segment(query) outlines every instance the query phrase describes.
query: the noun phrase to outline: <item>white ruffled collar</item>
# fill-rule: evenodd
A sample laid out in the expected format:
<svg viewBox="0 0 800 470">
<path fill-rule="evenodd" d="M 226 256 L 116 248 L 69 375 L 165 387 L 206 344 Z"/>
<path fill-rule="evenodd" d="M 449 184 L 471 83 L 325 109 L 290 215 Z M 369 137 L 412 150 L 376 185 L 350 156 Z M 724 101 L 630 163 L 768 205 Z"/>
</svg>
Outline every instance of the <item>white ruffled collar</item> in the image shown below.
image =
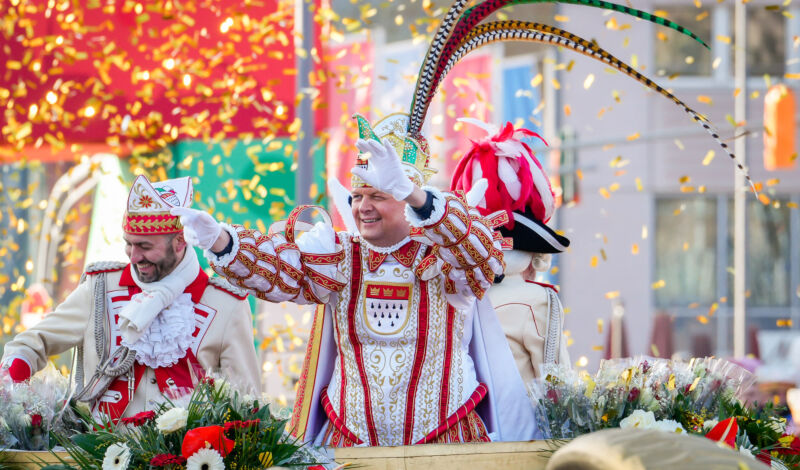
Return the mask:
<svg viewBox="0 0 800 470">
<path fill-rule="evenodd" d="M 137 361 L 151 368 L 169 367 L 177 363 L 191 346 L 195 320 L 194 315 L 194 304 L 189 293 L 183 293 L 176 297 L 174 301 L 157 315 L 138 339 L 131 344 L 123 338 L 121 345 L 135 351 Z"/>
<path fill-rule="evenodd" d="M 402 240 L 395 244 L 387 247 L 382 247 L 376 246 L 372 244 L 367 241 L 362 237 L 359 238 L 360 243 L 372 251 L 382 254 L 390 254 L 395 252 L 401 248 L 406 244 L 411 241 L 410 236 L 405 236 Z"/>
</svg>

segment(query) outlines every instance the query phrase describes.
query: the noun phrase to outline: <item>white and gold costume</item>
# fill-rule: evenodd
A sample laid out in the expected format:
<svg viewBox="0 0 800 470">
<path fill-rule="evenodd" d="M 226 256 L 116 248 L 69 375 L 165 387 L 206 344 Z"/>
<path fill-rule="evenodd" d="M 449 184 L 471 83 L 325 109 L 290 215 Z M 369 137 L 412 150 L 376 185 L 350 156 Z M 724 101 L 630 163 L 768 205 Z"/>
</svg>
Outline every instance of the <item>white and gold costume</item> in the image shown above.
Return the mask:
<svg viewBox="0 0 800 470">
<path fill-rule="evenodd" d="M 434 195 L 434 211 L 428 220 L 420 220 L 408 206 L 406 216 L 413 226 L 410 236 L 393 247 L 378 248 L 346 232 L 336 233 L 329 224 L 320 223 L 294 241 L 294 224 L 302 208 L 295 209 L 287 222 L 285 233 L 267 235 L 238 226 L 226 226 L 233 239 L 233 251 L 219 258 L 207 250 L 206 254 L 217 273 L 265 300 L 324 304 L 314 323 L 292 423 L 295 435 L 336 446 L 360 445 L 391 445 L 488 440 L 490 431 L 500 439 L 505 416 L 499 416 L 494 408 L 481 419 L 475 409 L 490 394 L 496 404 L 507 391 L 490 377 L 483 381 L 485 353 L 480 354 L 481 367 L 477 373 L 471 349 L 478 343 L 483 348 L 483 338 L 472 338 L 479 323 L 497 319 L 480 317 L 477 302 L 502 269 L 501 238 L 490 228 L 503 220 L 488 221 L 458 196 L 425 188 Z M 515 412 L 505 438 L 534 437 L 535 425 L 531 420 L 519 425 L 531 408 L 519 381 L 517 403 L 505 403 L 508 411 L 522 405 L 523 413 Z"/>
<path fill-rule="evenodd" d="M 252 321 L 245 292 L 218 278 L 210 279 L 201 269 L 193 248 L 187 247 L 184 257 L 165 279 L 168 283 L 179 270 L 181 274 L 173 297 L 163 309 L 159 307 L 135 335 L 127 336 L 124 330 L 126 317 L 138 321 L 144 304 L 160 292 L 142 291 L 157 283 L 140 283 L 130 264 L 114 262 L 94 263 L 88 267 L 78 287 L 37 325 L 21 333 L 4 346 L 3 365 L 22 362 L 27 365 L 28 375 L 43 368 L 50 357 L 77 346 L 77 361 L 73 373 L 78 399 L 89 402 L 94 412 L 115 419 L 153 408 L 153 404 L 187 392 L 206 371 L 221 371 L 242 390 L 256 392 L 260 391 L 260 375 L 253 342 Z M 124 222 L 125 231 L 139 235 L 176 233 L 182 229 L 178 218 L 169 215 L 168 205 L 185 205 L 191 202 L 191 181 L 187 178 L 152 184 L 140 176 L 133 185 Z"/>
</svg>

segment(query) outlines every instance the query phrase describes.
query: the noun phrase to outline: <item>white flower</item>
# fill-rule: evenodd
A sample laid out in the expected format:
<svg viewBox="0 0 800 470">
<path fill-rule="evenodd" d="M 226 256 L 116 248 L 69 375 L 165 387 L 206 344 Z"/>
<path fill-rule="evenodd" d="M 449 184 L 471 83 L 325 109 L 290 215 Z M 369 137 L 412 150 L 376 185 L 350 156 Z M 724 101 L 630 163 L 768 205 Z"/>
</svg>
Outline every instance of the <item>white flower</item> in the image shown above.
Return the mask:
<svg viewBox="0 0 800 470">
<path fill-rule="evenodd" d="M 187 459 L 186 468 L 188 470 L 224 470 L 225 468 L 224 462 L 222 456 L 215 450 L 211 448 L 202 448 Z"/>
<path fill-rule="evenodd" d="M 639 398 L 639 402 L 641 406 L 648 410 L 653 411 L 657 410 L 659 407 L 659 403 L 655 398 L 649 386 L 641 387 L 641 392 Z"/>
<path fill-rule="evenodd" d="M 225 395 L 231 394 L 231 386 L 227 379 L 217 378 L 214 382 L 214 388 L 216 392 Z"/>
<path fill-rule="evenodd" d="M 686 431 L 681 424 L 676 421 L 672 420 L 660 420 L 655 422 L 653 428 L 662 431 L 672 433 L 681 433 L 686 434 Z"/>
<path fill-rule="evenodd" d="M 620 423 L 620 428 L 634 428 L 647 429 L 652 428 L 655 424 L 656 420 L 653 412 L 636 409 L 632 414 L 625 418 Z"/>
<path fill-rule="evenodd" d="M 31 426 L 32 422 L 32 416 L 29 414 L 25 412 L 21 413 L 23 414 L 17 415 L 18 422 L 24 427 L 26 427 Z"/>
<path fill-rule="evenodd" d="M 127 469 L 131 456 L 130 448 L 124 443 L 113 443 L 106 450 L 102 466 L 102 470 L 123 470 Z"/>
<path fill-rule="evenodd" d="M 10 411 L 10 415 L 13 416 L 18 416 L 27 415 L 27 414 L 24 409 L 20 404 L 15 403 L 11 406 Z"/>
<path fill-rule="evenodd" d="M 162 433 L 166 434 L 174 432 L 179 430 L 186 426 L 188 417 L 188 411 L 183 408 L 172 408 L 167 411 L 156 419 L 156 426 Z"/>
<path fill-rule="evenodd" d="M 739 449 L 739 453 L 748 457 L 752 459 L 755 459 L 755 457 L 751 451 L 747 448 L 743 446 L 740 446 Z"/>
<path fill-rule="evenodd" d="M 88 404 L 89 403 L 81 401 L 76 399 L 75 404 L 76 408 L 81 411 L 84 415 L 89 416 L 92 414 L 91 409 Z"/>
<path fill-rule="evenodd" d="M 719 423 L 719 421 L 715 419 L 708 419 L 703 422 L 703 430 L 706 431 L 710 431 L 715 426 Z"/>
</svg>

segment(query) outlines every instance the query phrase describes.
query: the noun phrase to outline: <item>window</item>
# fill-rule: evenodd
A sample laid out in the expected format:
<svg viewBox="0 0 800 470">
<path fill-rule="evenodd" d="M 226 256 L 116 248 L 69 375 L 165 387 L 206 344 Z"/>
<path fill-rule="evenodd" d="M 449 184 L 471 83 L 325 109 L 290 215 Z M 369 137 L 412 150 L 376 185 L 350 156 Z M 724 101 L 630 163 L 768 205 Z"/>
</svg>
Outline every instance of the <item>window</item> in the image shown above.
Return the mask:
<svg viewBox="0 0 800 470">
<path fill-rule="evenodd" d="M 791 271 L 790 260 L 790 209 L 786 206 L 788 201 L 774 200 L 772 205 L 765 206 L 753 198 L 749 198 L 747 203 L 746 282 L 748 292 L 747 305 L 755 307 L 788 307 L 790 303 L 790 275 Z M 730 274 L 728 278 L 728 292 L 733 292 L 733 203 L 731 199 L 728 203 L 729 210 L 728 225 L 728 265 Z"/>
<path fill-rule="evenodd" d="M 710 76 L 712 69 L 712 60 L 711 52 L 696 41 L 681 33 L 662 26 L 653 25 L 656 37 L 655 46 L 655 63 L 657 73 L 670 76 L 677 74 L 681 75 Z M 709 7 L 698 9 L 691 5 L 686 5 L 681 7 L 672 6 L 658 9 L 671 20 L 687 28 L 708 44 L 711 44 L 712 32 Z"/>
<path fill-rule="evenodd" d="M 656 257 L 654 282 L 664 281 L 662 287 L 654 291 L 656 304 L 660 307 L 685 306 L 694 302 L 709 304 L 715 300 L 717 285 L 716 275 L 717 201 L 712 198 L 696 198 L 692 199 L 659 199 L 656 204 Z"/>
<path fill-rule="evenodd" d="M 675 351 L 695 356 L 705 354 L 709 348 L 717 355 L 731 354 L 733 302 L 733 202 L 729 194 L 692 197 L 667 196 L 655 199 L 655 259 L 652 283 L 664 280 L 663 287 L 654 290 L 654 308 L 673 317 L 672 330 L 681 334 L 673 336 Z M 800 324 L 800 212 L 795 208 L 800 197 L 773 196 L 772 203 L 766 206 L 750 196 L 747 201 L 746 282 L 746 315 L 747 353 L 755 353 L 756 332 L 771 330 L 799 330 Z"/>
<path fill-rule="evenodd" d="M 705 76 L 729 77 L 733 75 L 735 32 L 735 16 L 733 7 L 726 5 L 719 5 L 708 2 L 699 8 L 689 3 L 679 6 L 663 6 L 657 9 L 669 19 L 689 29 L 712 47 L 710 51 L 697 42 L 678 32 L 665 27 L 653 26 L 655 38 L 655 63 L 657 72 L 662 75 Z M 769 10 L 762 6 L 748 6 L 747 13 L 747 60 L 748 76 L 759 77 L 766 74 L 776 76 L 784 75 L 786 59 L 786 39 L 787 30 L 786 19 L 780 10 Z M 713 71 L 715 62 L 719 66 L 724 63 L 724 69 Z M 719 60 L 727 56 L 729 60 Z"/>
<path fill-rule="evenodd" d="M 747 53 L 748 75 L 753 76 L 761 76 L 765 74 L 781 76 L 784 72 L 786 59 L 785 41 L 786 33 L 786 20 L 780 11 L 768 10 L 763 7 L 748 7 L 747 36 Z"/>
</svg>

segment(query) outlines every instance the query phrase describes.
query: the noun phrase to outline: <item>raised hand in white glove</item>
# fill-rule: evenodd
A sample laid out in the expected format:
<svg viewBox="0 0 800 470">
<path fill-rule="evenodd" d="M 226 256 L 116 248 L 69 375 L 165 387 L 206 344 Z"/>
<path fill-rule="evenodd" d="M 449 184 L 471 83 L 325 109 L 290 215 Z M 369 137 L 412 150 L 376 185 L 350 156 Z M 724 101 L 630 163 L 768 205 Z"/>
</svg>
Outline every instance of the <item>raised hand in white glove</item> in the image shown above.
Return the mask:
<svg viewBox="0 0 800 470">
<path fill-rule="evenodd" d="M 371 154 L 367 168 L 355 167 L 351 169 L 352 173 L 374 188 L 392 195 L 396 200 L 401 201 L 407 198 L 414 189 L 414 184 L 404 173 L 401 161 L 392 145 L 387 141 L 381 143 L 372 139 L 368 140 L 360 139 L 356 143 L 356 147 L 362 152 Z"/>
<path fill-rule="evenodd" d="M 184 237 L 187 243 L 205 250 L 212 247 L 219 237 L 222 231 L 222 227 L 211 215 L 206 212 L 190 208 L 182 207 L 175 207 L 170 210 L 171 215 L 180 217 L 181 223 L 184 228 Z"/>
</svg>

